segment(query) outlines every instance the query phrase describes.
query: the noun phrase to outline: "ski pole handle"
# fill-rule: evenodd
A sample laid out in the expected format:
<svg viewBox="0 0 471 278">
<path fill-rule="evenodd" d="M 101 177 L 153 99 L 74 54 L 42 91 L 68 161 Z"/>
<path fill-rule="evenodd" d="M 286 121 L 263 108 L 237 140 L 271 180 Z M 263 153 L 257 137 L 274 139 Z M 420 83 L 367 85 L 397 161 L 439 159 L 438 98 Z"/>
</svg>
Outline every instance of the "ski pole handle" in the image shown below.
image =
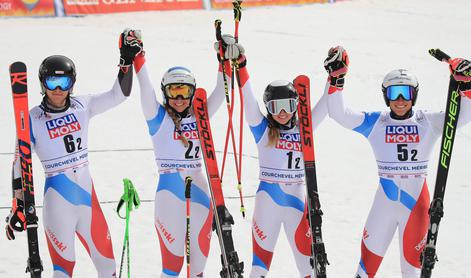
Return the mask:
<svg viewBox="0 0 471 278">
<path fill-rule="evenodd" d="M 431 49 L 429 50 L 429 54 L 438 60 L 441 61 L 448 63 L 451 58 L 451 57 L 439 49 L 437 48 L 435 49 Z"/>
<path fill-rule="evenodd" d="M 220 19 L 216 19 L 214 25 L 215 25 L 216 35 L 216 39 L 221 42 L 222 40 L 221 28 L 222 22 Z"/>
<path fill-rule="evenodd" d="M 191 188 L 192 178 L 189 176 L 188 175 L 185 179 L 185 198 L 187 199 L 191 198 Z"/>
<path fill-rule="evenodd" d="M 239 23 L 241 19 L 242 13 L 242 7 L 241 9 L 242 0 L 235 0 L 232 2 L 233 6 L 234 18 L 235 27 L 234 36 L 236 43 L 238 42 L 238 35 Z"/>
<path fill-rule="evenodd" d="M 241 6 L 242 0 L 235 0 L 231 3 L 233 4 L 234 18 L 235 21 L 238 22 L 241 20 Z"/>
</svg>

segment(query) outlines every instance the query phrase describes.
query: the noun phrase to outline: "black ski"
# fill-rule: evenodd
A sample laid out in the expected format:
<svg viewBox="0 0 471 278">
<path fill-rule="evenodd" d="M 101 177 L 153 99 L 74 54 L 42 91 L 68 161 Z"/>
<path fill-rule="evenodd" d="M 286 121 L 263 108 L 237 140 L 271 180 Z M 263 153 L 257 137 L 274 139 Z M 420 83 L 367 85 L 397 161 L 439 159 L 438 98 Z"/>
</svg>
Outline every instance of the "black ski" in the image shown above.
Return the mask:
<svg viewBox="0 0 471 278">
<path fill-rule="evenodd" d="M 32 278 L 36 278 L 41 277 L 41 273 L 43 269 L 40 257 L 39 250 L 37 230 L 38 226 L 38 218 L 36 215 L 34 192 L 32 159 L 29 116 L 27 82 L 27 72 L 26 65 L 21 62 L 16 62 L 10 65 L 10 74 L 17 134 L 18 144 L 18 149 L 21 168 L 21 177 L 26 223 L 26 227 L 28 243 L 28 250 L 29 254 L 26 271 L 30 273 Z"/>
<path fill-rule="evenodd" d="M 459 93 L 459 84 L 451 74 L 449 85 L 445 117 L 443 129 L 437 173 L 433 199 L 430 204 L 429 213 L 430 220 L 426 243 L 421 256 L 422 263 L 421 278 L 427 278 L 431 277 L 432 271 L 437 260 L 436 251 L 436 244 L 440 221 L 443 216 L 443 203 L 446 185 L 456 131 L 460 109 L 460 103 L 461 97 Z M 448 62 L 450 57 L 439 49 L 432 49 L 428 52 L 439 61 Z"/>
<path fill-rule="evenodd" d="M 221 250 L 221 260 L 223 268 L 219 275 L 223 278 L 242 278 L 242 276 L 244 266 L 243 262 L 239 262 L 238 254 L 235 250 L 233 241 L 232 232 L 233 218 L 227 209 L 225 205 L 221 182 L 218 169 L 215 150 L 211 130 L 207 105 L 206 90 L 198 88 L 195 93 L 193 107 L 195 114 L 206 170 L 209 182 L 209 186 L 212 200 L 214 216 L 213 228 L 216 232 L 218 237 Z"/>
<path fill-rule="evenodd" d="M 294 79 L 294 85 L 299 95 L 298 111 L 299 119 L 299 126 L 301 137 L 301 143 L 303 155 L 305 171 L 305 178 L 307 190 L 307 198 L 308 218 L 312 236 L 311 247 L 311 264 L 315 272 L 315 278 L 326 278 L 326 267 L 329 263 L 327 257 L 321 231 L 322 223 L 322 212 L 319 198 L 316 173 L 314 150 L 314 143 L 310 99 L 310 82 L 308 77 L 304 75 L 300 75 Z"/>
</svg>

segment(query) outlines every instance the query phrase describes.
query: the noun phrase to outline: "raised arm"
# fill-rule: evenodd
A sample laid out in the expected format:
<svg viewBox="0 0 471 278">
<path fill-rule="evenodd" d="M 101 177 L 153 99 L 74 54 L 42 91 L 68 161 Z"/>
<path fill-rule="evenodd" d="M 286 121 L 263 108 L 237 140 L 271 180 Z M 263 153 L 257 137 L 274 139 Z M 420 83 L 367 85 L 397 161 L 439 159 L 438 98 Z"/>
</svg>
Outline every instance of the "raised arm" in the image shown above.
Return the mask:
<svg viewBox="0 0 471 278">
<path fill-rule="evenodd" d="M 211 94 L 208 99 L 208 107 L 209 117 L 212 117 L 217 111 L 223 102 L 226 96 L 226 91 L 225 93 L 226 87 L 229 91 L 230 89 L 229 87 L 231 83 L 231 71 L 230 64 L 229 60 L 224 60 L 225 79 L 223 73 L 223 68 L 221 63 L 219 63 L 216 86 Z"/>
<path fill-rule="evenodd" d="M 329 75 L 326 86 L 327 88 L 327 103 L 329 116 L 340 124 L 346 128 L 358 131 L 364 127 L 362 126 L 370 126 L 369 122 L 375 117 L 370 114 L 355 112 L 350 109 L 345 107 L 342 94 L 345 76 L 348 70 L 348 65 L 349 61 L 347 52 L 342 47 L 338 46 L 329 50 L 328 56 L 323 64 Z"/>
<path fill-rule="evenodd" d="M 252 128 L 260 125 L 265 118 L 265 117 L 261 111 L 252 89 L 249 74 L 246 66 L 242 67 L 239 72 L 240 74 L 240 80 L 242 88 L 244 99 L 244 107 L 245 117 L 250 127 Z M 243 57 L 245 64 L 245 57 Z"/>
<path fill-rule="evenodd" d="M 134 64 L 139 83 L 140 89 L 140 93 L 141 105 L 146 121 L 148 121 L 156 117 L 159 110 L 162 106 L 160 104 L 157 100 L 154 88 L 150 78 L 144 54 L 141 54 L 136 57 Z"/>
<path fill-rule="evenodd" d="M 132 78 L 133 72 L 132 67 L 133 61 L 136 55 L 142 52 L 142 44 L 140 32 L 135 30 L 126 29 L 120 34 L 119 45 L 121 55 L 118 76 L 111 90 L 100 94 L 92 95 L 88 96 L 87 101 L 88 102 L 89 116 L 91 117 L 104 112 L 116 106 L 124 101 L 130 94 L 132 86 Z"/>
<path fill-rule="evenodd" d="M 240 43 L 236 43 L 233 36 L 226 34 L 222 36 L 222 52 L 224 53 L 224 57 L 222 59 L 220 53 L 217 58 L 221 61 L 223 59 L 226 73 L 230 74 L 232 73 L 226 69 L 229 69 L 229 60 L 237 60 L 239 69 L 238 73 L 239 77 L 237 81 L 242 89 L 242 92 L 244 100 L 244 108 L 245 118 L 251 127 L 257 126 L 263 121 L 264 117 L 252 92 L 251 85 L 250 86 L 249 75 L 246 66 L 247 61 L 245 55 L 245 49 Z M 219 94 L 225 97 L 225 89 L 223 81 L 222 84 L 216 88 L 221 91 Z M 220 50 L 219 42 L 215 42 L 215 50 L 218 51 Z M 228 78 L 228 84 L 230 84 L 230 79 Z M 220 72 L 221 70 L 221 63 L 220 64 Z M 222 79 L 222 74 L 219 75 Z"/>
<path fill-rule="evenodd" d="M 461 107 L 459 119 L 458 124 L 458 128 L 467 124 L 471 121 L 471 61 L 461 58 L 457 58 L 450 61 L 450 69 L 454 79 L 459 83 L 459 92 L 461 95 Z"/>
<path fill-rule="evenodd" d="M 229 103 L 228 99 L 231 88 L 229 88 L 234 80 L 232 80 L 232 72 L 231 65 L 230 61 L 237 59 L 244 53 L 244 48 L 240 44 L 236 43 L 235 38 L 231 35 L 225 34 L 221 36 L 221 40 L 214 43 L 214 48 L 217 54 L 217 58 L 219 62 L 218 74 L 216 87 L 213 92 L 209 98 L 208 103 L 209 116 L 212 117 L 226 98 L 226 104 Z M 222 75 L 224 71 L 225 75 Z"/>
<path fill-rule="evenodd" d="M 312 109 L 311 113 L 312 117 L 313 127 L 314 131 L 320 125 L 325 118 L 328 113 L 327 100 L 329 86 L 326 84 L 324 92 L 320 99 Z"/>
<path fill-rule="evenodd" d="M 454 79 L 458 82 L 459 86 L 459 94 L 461 95 L 460 108 L 459 118 L 457 127 L 461 127 L 467 124 L 471 121 L 471 61 L 460 58 L 450 60 L 450 70 Z M 443 122 L 445 117 L 445 111 L 435 113 L 426 113 L 427 117 L 429 118 L 434 129 L 438 134 L 442 133 L 443 126 Z M 452 102 L 456 99 L 457 93 L 453 93 L 452 98 Z"/>
</svg>

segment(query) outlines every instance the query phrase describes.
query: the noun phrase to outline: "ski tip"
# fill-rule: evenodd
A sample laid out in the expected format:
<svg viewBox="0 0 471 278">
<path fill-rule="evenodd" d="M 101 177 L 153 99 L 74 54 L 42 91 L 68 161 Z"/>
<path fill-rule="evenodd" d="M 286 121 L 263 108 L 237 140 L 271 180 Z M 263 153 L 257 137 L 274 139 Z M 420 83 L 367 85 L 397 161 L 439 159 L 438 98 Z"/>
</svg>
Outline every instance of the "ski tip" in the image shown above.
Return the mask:
<svg viewBox="0 0 471 278">
<path fill-rule="evenodd" d="M 309 82 L 310 80 L 308 76 L 306 75 L 299 75 L 294 79 L 293 83 L 296 83 L 294 84 L 301 82 Z"/>
<path fill-rule="evenodd" d="M 195 92 L 195 96 L 196 98 L 201 97 L 206 98 L 206 90 L 202 88 L 197 88 Z"/>
<path fill-rule="evenodd" d="M 429 54 L 435 58 L 440 61 L 447 62 L 451 59 L 451 57 L 438 48 L 434 49 L 429 49 Z"/>
<path fill-rule="evenodd" d="M 26 65 L 25 63 L 20 61 L 17 61 L 10 64 L 10 71 L 16 71 L 14 72 L 22 71 L 26 71 Z"/>
</svg>

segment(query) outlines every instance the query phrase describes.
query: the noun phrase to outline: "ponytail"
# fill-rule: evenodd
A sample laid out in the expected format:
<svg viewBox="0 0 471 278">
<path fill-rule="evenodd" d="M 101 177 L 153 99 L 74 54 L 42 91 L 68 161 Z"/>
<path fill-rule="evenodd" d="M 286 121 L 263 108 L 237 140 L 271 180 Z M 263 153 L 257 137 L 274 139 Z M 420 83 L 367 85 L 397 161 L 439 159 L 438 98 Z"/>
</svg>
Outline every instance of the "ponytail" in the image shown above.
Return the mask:
<svg viewBox="0 0 471 278">
<path fill-rule="evenodd" d="M 270 146 L 275 147 L 278 142 L 280 138 L 280 129 L 278 125 L 273 118 L 272 115 L 269 114 L 267 117 L 269 123 L 268 126 L 269 130 L 268 135 L 268 146 Z"/>
<path fill-rule="evenodd" d="M 189 146 L 188 140 L 184 135 L 181 130 L 181 123 L 182 119 L 167 103 L 165 106 L 165 109 L 168 114 L 171 118 L 175 125 L 176 130 L 179 135 L 180 135 L 180 139 L 184 146 L 187 147 Z"/>
</svg>

